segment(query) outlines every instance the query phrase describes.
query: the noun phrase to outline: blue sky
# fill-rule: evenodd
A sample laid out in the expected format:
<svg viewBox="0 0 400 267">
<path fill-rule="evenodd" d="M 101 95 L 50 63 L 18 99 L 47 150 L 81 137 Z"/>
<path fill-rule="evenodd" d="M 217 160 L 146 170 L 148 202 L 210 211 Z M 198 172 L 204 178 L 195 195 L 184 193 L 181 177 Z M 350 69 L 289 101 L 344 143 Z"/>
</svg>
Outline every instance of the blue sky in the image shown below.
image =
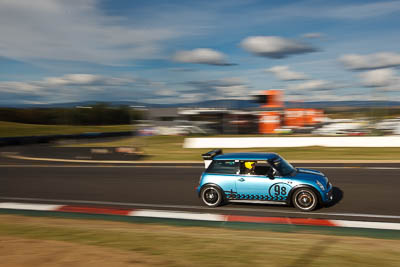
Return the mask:
<svg viewBox="0 0 400 267">
<path fill-rule="evenodd" d="M 398 28 L 400 24 L 400 1 L 241 1 L 237 0 L 199 1 L 47 0 L 2 0 L 0 6 L 0 105 L 67 102 L 92 100 L 99 101 L 111 101 L 126 100 L 160 103 L 190 102 L 226 98 L 245 99 L 261 90 L 272 89 L 281 89 L 285 91 L 285 99 L 289 101 L 400 99 L 400 36 Z"/>
</svg>

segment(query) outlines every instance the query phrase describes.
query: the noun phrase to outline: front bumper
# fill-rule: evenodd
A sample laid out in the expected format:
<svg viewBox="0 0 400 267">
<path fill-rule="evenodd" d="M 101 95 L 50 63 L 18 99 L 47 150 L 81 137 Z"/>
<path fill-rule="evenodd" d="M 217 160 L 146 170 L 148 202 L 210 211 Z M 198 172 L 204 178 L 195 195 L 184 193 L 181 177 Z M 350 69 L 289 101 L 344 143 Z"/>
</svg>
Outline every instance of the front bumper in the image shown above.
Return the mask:
<svg viewBox="0 0 400 267">
<path fill-rule="evenodd" d="M 332 201 L 333 199 L 333 191 L 331 186 L 331 188 L 327 193 L 326 191 L 325 196 L 324 203 L 328 203 Z"/>
</svg>

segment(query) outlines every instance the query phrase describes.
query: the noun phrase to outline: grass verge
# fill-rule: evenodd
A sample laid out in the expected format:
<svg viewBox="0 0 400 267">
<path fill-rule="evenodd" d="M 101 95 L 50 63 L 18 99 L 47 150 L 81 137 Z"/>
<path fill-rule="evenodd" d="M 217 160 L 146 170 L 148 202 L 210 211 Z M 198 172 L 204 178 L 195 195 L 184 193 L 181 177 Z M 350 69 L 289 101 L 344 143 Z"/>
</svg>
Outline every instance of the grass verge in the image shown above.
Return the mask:
<svg viewBox="0 0 400 267">
<path fill-rule="evenodd" d="M 131 125 L 122 125 L 100 126 L 83 126 L 61 125 L 48 125 L 26 124 L 0 121 L 0 137 L 30 136 L 50 135 L 57 134 L 77 134 L 87 132 L 108 132 L 127 131 L 131 131 L 133 126 Z"/>
<path fill-rule="evenodd" d="M 274 152 L 278 153 L 289 160 L 400 160 L 400 148 L 359 148 L 337 147 L 301 147 L 297 148 L 260 148 L 238 149 L 224 149 L 224 153 L 235 152 L 247 152 L 251 151 L 258 152 Z M 202 160 L 200 155 L 211 149 L 184 149 L 183 146 L 184 137 L 180 136 L 149 136 L 147 137 L 142 137 L 124 138 L 119 140 L 108 142 L 102 142 L 76 145 L 76 144 L 70 146 L 89 147 L 108 147 L 129 146 L 133 145 L 141 147 L 147 156 L 146 160 L 155 160 L 200 161 Z"/>
<path fill-rule="evenodd" d="M 41 259 L 45 260 L 52 259 L 54 264 L 62 262 L 65 258 L 50 254 L 56 249 L 68 247 L 74 255 L 68 255 L 78 262 L 84 263 L 90 255 L 82 254 L 82 250 L 96 251 L 96 246 L 101 253 L 96 257 L 101 257 L 104 266 L 122 261 L 122 265 L 132 263 L 148 266 L 159 264 L 166 266 L 219 266 L 228 264 L 232 266 L 253 265 L 288 266 L 398 266 L 400 259 L 400 240 L 389 240 L 372 238 L 324 235 L 307 232 L 297 233 L 287 233 L 266 231 L 197 227 L 181 227 L 157 224 L 144 224 L 119 222 L 33 217 L 10 215 L 0 215 L 0 239 L 5 240 L 9 243 L 18 243 L 18 250 L 14 250 L 7 253 L 20 253 L 15 257 L 33 257 L 32 251 L 40 251 L 41 254 L 34 259 L 39 266 Z M 17 260 L 9 256 L 3 257 L 2 264 L 8 265 L 4 258 L 10 261 Z M 26 266 L 33 263 L 29 261 Z"/>
<path fill-rule="evenodd" d="M 225 153 L 234 152 L 245 152 L 249 151 L 260 152 L 275 152 L 280 154 L 289 160 L 400 160 L 400 148 L 377 148 L 315 147 L 301 147 L 297 148 L 262 148 L 240 149 L 224 149 Z M 107 147 L 130 146 L 140 146 L 147 156 L 145 160 L 166 161 L 201 161 L 200 154 L 205 153 L 211 149 L 183 149 L 184 136 L 149 136 L 143 137 L 123 138 L 115 141 L 107 142 L 93 142 L 85 144 L 74 144 L 68 146 L 89 147 Z M 104 132 L 129 131 L 133 129 L 133 125 L 93 126 L 44 125 L 37 125 L 6 122 L 0 121 L 0 137 L 27 136 L 33 136 L 59 134 L 75 134 L 87 132 Z M 255 135 L 249 135 L 248 137 Z"/>
</svg>

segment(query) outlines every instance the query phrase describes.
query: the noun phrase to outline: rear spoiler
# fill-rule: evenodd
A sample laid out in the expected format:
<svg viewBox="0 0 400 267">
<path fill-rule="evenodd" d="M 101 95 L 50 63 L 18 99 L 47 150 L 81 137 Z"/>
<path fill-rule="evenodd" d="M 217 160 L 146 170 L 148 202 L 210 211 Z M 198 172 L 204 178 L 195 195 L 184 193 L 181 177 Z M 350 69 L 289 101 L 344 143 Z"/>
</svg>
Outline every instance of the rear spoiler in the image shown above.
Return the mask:
<svg viewBox="0 0 400 267">
<path fill-rule="evenodd" d="M 215 149 L 206 153 L 202 154 L 203 160 L 204 160 L 205 168 L 209 168 L 208 167 L 212 161 L 214 157 L 218 155 L 223 154 L 222 149 Z"/>
</svg>

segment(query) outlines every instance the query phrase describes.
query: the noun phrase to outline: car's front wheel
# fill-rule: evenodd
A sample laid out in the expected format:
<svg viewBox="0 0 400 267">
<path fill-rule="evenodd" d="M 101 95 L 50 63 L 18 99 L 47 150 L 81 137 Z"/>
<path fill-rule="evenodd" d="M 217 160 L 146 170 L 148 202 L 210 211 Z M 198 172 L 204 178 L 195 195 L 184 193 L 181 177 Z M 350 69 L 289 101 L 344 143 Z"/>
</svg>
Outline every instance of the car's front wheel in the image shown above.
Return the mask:
<svg viewBox="0 0 400 267">
<path fill-rule="evenodd" d="M 292 203 L 293 203 L 295 207 L 303 211 L 311 211 L 315 209 L 317 207 L 318 203 L 318 199 L 316 193 L 312 190 L 308 188 L 300 188 L 295 191 L 292 198 Z"/>
<path fill-rule="evenodd" d="M 210 207 L 215 207 L 219 206 L 222 202 L 223 201 L 223 197 L 222 193 L 217 187 L 213 186 L 205 186 L 201 191 L 200 195 L 202 200 L 204 204 Z"/>
</svg>

